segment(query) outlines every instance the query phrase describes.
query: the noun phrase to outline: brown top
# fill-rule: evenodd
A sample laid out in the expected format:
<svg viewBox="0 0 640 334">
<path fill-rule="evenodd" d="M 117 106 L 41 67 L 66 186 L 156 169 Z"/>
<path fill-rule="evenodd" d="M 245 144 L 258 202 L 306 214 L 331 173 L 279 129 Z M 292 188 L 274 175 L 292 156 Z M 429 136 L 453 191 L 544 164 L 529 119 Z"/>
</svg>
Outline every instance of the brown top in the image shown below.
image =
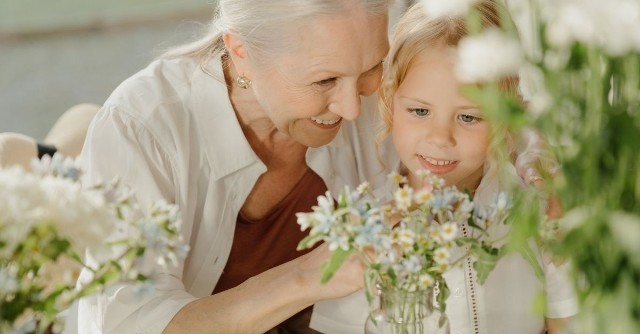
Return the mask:
<svg viewBox="0 0 640 334">
<path fill-rule="evenodd" d="M 301 240 L 308 235 L 308 231 L 300 231 L 295 212 L 310 212 L 312 206 L 317 205 L 317 197 L 326 192 L 327 188 L 323 181 L 316 173 L 309 169 L 288 195 L 263 218 L 258 220 L 247 220 L 240 212 L 238 216 L 234 238 L 229 258 L 222 275 L 214 289 L 213 294 L 235 287 L 251 277 L 296 258 L 311 250 L 296 251 L 296 247 Z M 279 326 L 293 326 L 297 327 L 301 325 L 307 329 L 300 329 L 290 328 L 287 330 L 273 331 L 269 333 L 287 333 L 291 330 L 295 333 L 317 333 L 308 329 L 311 309 L 310 307 L 294 316 Z"/>
</svg>

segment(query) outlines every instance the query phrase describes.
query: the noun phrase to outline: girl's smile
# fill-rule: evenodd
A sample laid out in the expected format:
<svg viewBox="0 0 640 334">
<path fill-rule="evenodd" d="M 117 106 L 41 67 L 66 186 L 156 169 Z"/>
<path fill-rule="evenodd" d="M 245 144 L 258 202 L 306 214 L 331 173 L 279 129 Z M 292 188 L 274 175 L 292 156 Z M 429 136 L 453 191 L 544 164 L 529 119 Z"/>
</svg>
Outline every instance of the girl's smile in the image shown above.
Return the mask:
<svg viewBox="0 0 640 334">
<path fill-rule="evenodd" d="M 422 166 L 433 173 L 439 175 L 446 174 L 454 170 L 458 165 L 458 161 L 453 160 L 449 160 L 439 159 L 432 158 L 418 154 L 417 156 Z"/>
</svg>

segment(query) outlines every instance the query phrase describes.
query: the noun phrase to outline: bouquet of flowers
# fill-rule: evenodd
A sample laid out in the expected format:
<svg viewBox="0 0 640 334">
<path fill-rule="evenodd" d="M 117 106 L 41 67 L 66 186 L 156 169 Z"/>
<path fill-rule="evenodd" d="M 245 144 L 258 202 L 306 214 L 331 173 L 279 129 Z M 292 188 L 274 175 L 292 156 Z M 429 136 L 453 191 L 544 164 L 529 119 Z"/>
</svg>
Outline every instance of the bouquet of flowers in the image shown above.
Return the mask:
<svg viewBox="0 0 640 334">
<path fill-rule="evenodd" d="M 329 261 L 323 268 L 323 282 L 328 281 L 346 258 L 353 253 L 359 254 L 368 266 L 365 282 L 367 299 L 372 303 L 377 293 L 401 293 L 405 297 L 397 302 L 403 303 L 400 324 L 406 324 L 412 320 L 421 321 L 414 311 L 421 314 L 433 307 L 441 311 L 440 326 L 444 324 L 445 301 L 448 295 L 448 288 L 443 276 L 446 271 L 472 255 L 480 283 L 484 281 L 500 256 L 499 248 L 495 247 L 487 232 L 493 226 L 505 223 L 509 207 L 507 197 L 501 193 L 496 204 L 485 208 L 474 205 L 468 194 L 444 185 L 444 180 L 426 171 L 420 174 L 423 180 L 423 188 L 415 189 L 407 186 L 407 178 L 395 173 L 388 175 L 393 184 L 392 198 L 386 203 L 374 197 L 368 183 L 363 183 L 354 191 L 346 187 L 335 202 L 330 192 L 318 197 L 318 205 L 313 207 L 313 212 L 296 214 L 302 230 L 310 229 L 309 235 L 299 243 L 299 249 L 308 248 L 323 240 L 333 252 Z M 405 298 L 417 291 L 429 291 L 432 300 Z M 382 314 L 373 314 L 372 321 L 381 319 Z"/>
<path fill-rule="evenodd" d="M 41 333 L 48 329 L 58 333 L 63 327 L 57 318 L 58 313 L 68 307 L 75 300 L 117 281 L 140 282 L 141 294 L 153 272 L 147 269 L 149 263 L 173 265 L 186 255 L 188 248 L 182 241 L 178 232 L 180 220 L 176 206 L 159 202 L 144 211 L 134 199 L 133 193 L 117 181 L 82 187 L 79 181 L 81 173 L 75 161 L 56 155 L 52 158 L 45 157 L 40 161 L 34 161 L 32 174 L 18 168 L 0 170 L 0 333 Z M 73 288 L 82 268 L 92 272 L 92 279 L 80 288 Z M 91 255 L 91 262 L 84 259 L 85 250 Z"/>
<path fill-rule="evenodd" d="M 496 79 L 506 74 L 520 73 L 527 106 L 512 103 L 498 94 L 494 84 L 468 93 L 489 111 L 491 120 L 507 120 L 511 127 L 527 127 L 535 130 L 547 140 L 559 164 L 556 175 L 543 175 L 542 189 L 558 198 L 564 211 L 563 217 L 553 222 L 551 235 L 542 233 L 550 227 L 539 226 L 539 213 L 526 198 L 529 194 L 522 192 L 514 199 L 515 205 L 519 223 L 513 230 L 512 245 L 531 237 L 543 237 L 545 246 L 557 256 L 571 261 L 581 307 L 580 318 L 574 331 L 580 333 L 636 333 L 640 331 L 640 288 L 638 281 L 640 273 L 640 151 L 637 146 L 640 141 L 640 2 L 636 0 L 599 1 L 595 0 L 502 0 L 509 10 L 501 13 L 505 22 L 514 21 L 517 25 L 507 24 L 500 30 L 480 31 L 459 43 L 459 68 L 461 77 L 471 81 Z M 469 8 L 469 0 L 448 1 L 450 7 Z M 473 20 L 473 10 L 467 14 Z"/>
</svg>

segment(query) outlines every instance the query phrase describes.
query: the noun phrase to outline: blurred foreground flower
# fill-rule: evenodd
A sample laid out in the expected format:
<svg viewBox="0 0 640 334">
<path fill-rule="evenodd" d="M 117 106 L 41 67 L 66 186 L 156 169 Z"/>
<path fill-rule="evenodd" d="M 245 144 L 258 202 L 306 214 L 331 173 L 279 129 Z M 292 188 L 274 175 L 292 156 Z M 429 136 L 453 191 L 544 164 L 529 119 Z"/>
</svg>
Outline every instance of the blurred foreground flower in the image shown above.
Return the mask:
<svg viewBox="0 0 640 334">
<path fill-rule="evenodd" d="M 640 333 L 640 258 L 637 253 L 640 248 L 640 123 L 640 0 L 497 0 L 510 11 L 501 10 L 502 22 L 510 22 L 513 17 L 518 24 L 519 32 L 513 25 L 505 24 L 499 33 L 518 39 L 526 59 L 520 72 L 525 83 L 524 97 L 528 104 L 515 103 L 498 90 L 496 81 L 486 83 L 468 92 L 471 99 L 486 110 L 490 121 L 506 121 L 512 130 L 531 129 L 543 136 L 549 144 L 557 163 L 554 168 L 546 168 L 543 160 L 537 174 L 542 176 L 538 188 L 515 192 L 513 216 L 519 222 L 512 227 L 510 245 L 522 244 L 531 238 L 542 239 L 544 248 L 550 250 L 556 258 L 568 260 L 572 263 L 575 284 L 580 300 L 581 312 L 567 333 Z M 554 221 L 553 229 L 541 225 L 540 208 L 534 203 L 540 191 L 555 195 L 565 215 Z M 494 64 L 512 61 L 511 52 L 496 51 L 490 60 L 476 52 L 477 57 Z M 461 56 L 467 64 L 459 64 L 463 68 L 478 68 L 480 60 Z M 467 38 L 480 43 L 485 37 L 484 31 L 474 31 L 475 35 Z"/>
<path fill-rule="evenodd" d="M 73 301 L 117 281 L 147 281 L 153 273 L 144 270 L 146 263 L 158 263 L 168 266 L 177 264 L 178 259 L 185 257 L 188 249 L 182 241 L 178 232 L 180 222 L 176 206 L 158 202 L 148 209 L 141 208 L 134 199 L 132 192 L 115 181 L 83 188 L 79 181 L 81 172 L 74 161 L 55 154 L 53 158 L 44 157 L 42 161 L 34 161 L 33 173 L 28 173 L 19 168 L 0 170 L 0 333 L 41 333 L 51 325 L 56 333 L 62 329 L 62 323 L 56 323 L 57 314 L 68 307 Z M 93 273 L 93 280 L 80 289 L 74 288 L 79 273 L 85 267 Z M 93 256 L 95 263 L 89 266 L 83 258 L 85 250 Z M 127 237 L 118 237 L 119 232 L 127 231 Z"/>
</svg>

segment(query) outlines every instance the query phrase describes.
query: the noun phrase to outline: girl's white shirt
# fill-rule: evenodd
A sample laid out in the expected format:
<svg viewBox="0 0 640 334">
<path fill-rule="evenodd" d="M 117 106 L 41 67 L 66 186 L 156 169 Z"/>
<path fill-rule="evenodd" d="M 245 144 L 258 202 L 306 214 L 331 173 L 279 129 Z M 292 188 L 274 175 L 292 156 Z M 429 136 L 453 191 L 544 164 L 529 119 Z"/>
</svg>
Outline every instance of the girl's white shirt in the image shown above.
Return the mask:
<svg viewBox="0 0 640 334">
<path fill-rule="evenodd" d="M 544 317 L 553 318 L 564 318 L 577 314 L 578 310 L 577 298 L 568 275 L 569 265 L 566 263 L 559 266 L 543 261 L 541 253 L 533 241 L 530 246 L 537 252 L 538 260 L 544 272 L 544 283 L 538 279 L 529 263 L 518 254 L 507 255 L 500 260 L 484 284 L 480 286 L 475 280 L 475 274 L 469 262 L 465 261 L 462 267 L 455 267 L 443 275 L 450 289 L 450 295 L 446 302 L 446 315 L 449 321 L 451 334 L 509 334 L 513 333 L 532 334 L 543 333 L 545 328 Z M 362 334 L 369 311 L 369 306 L 362 290 L 346 297 L 319 302 L 315 304 L 310 327 L 323 333 Z M 474 197 L 474 202 L 485 206 L 494 203 L 506 179 L 519 180 L 514 168 L 507 168 L 498 175 L 493 168 L 487 168 Z M 534 302 L 542 292 L 546 298 L 547 306 L 546 315 L 534 313 Z M 425 333 L 446 333 L 437 326 L 437 315 L 425 320 Z M 507 232 L 506 225 L 489 231 L 493 237 L 503 235 Z M 456 254 L 451 255 L 456 259 Z"/>
<path fill-rule="evenodd" d="M 219 59 L 202 66 L 193 59 L 157 60 L 121 84 L 108 99 L 91 124 L 81 156 L 89 180 L 109 180 L 117 176 L 136 191 L 138 197 L 142 202 L 164 199 L 179 206 L 182 217 L 181 235 L 190 247 L 190 254 L 179 267 L 156 275 L 152 292 L 141 295 L 134 285 L 122 284 L 110 287 L 103 293 L 84 298 L 69 311 L 64 333 L 161 333 L 177 312 L 191 301 L 211 294 L 226 264 L 231 247 L 237 215 L 258 178 L 266 169 L 245 138 L 231 105 Z M 354 122 L 344 122 L 337 136 L 330 144 L 307 151 L 306 162 L 323 180 L 332 193 L 337 193 L 346 185 L 353 187 L 367 179 L 375 186 L 383 184 L 386 176 L 376 154 L 374 137 L 377 132 L 377 110 L 374 98 L 364 99 L 361 116 Z M 398 161 L 389 141 L 381 146 L 381 156 L 390 167 L 396 165 Z M 90 272 L 81 273 L 80 282 L 87 281 Z"/>
</svg>

